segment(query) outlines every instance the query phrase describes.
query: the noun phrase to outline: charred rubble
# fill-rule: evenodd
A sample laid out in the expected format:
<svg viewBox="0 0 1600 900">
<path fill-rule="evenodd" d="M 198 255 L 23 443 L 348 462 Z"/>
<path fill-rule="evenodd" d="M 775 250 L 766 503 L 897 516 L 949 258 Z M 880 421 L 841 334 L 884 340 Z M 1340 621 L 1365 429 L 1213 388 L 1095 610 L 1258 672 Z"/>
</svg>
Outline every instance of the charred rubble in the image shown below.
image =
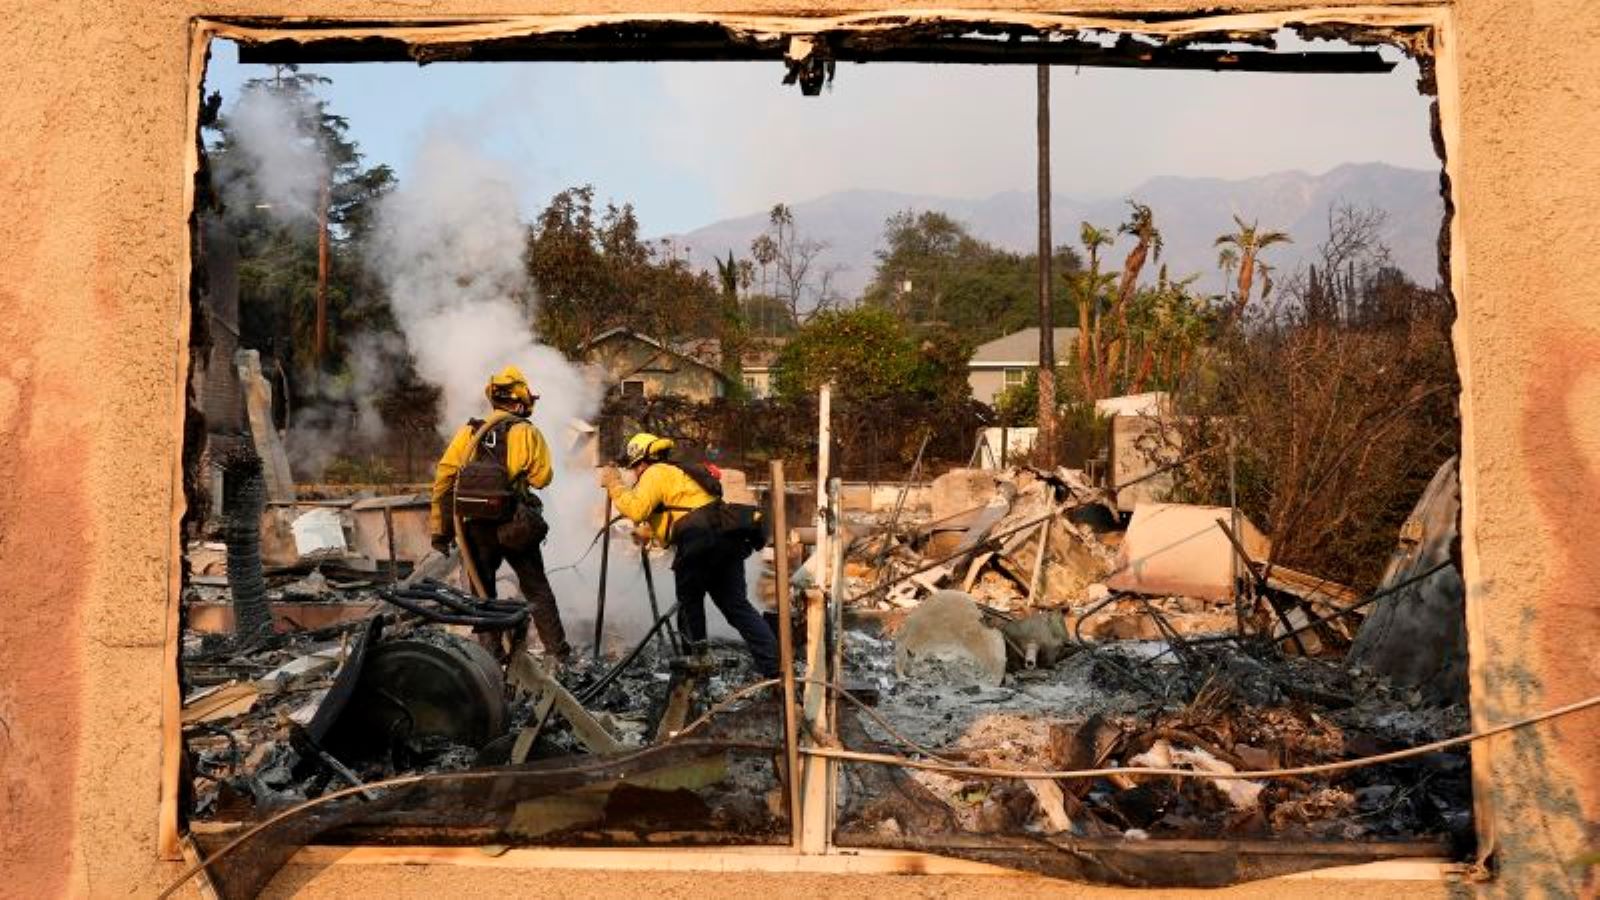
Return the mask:
<svg viewBox="0 0 1600 900">
<path fill-rule="evenodd" d="M 1107 774 L 1096 778 L 1002 778 L 961 773 L 962 766 L 1034 771 L 1160 767 L 1211 773 L 1253 772 L 1355 759 L 1465 733 L 1469 722 L 1457 690 L 1386 669 L 1382 643 L 1363 624 L 1374 620 L 1414 641 L 1418 630 L 1395 627 L 1419 592 L 1448 613 L 1450 563 L 1437 536 L 1404 535 L 1384 587 L 1369 596 L 1271 563 L 1270 539 L 1231 510 L 1149 503 L 1127 515 L 1077 470 L 954 470 L 887 503 L 846 508 L 834 532 L 845 544 L 829 602 L 841 603 L 841 667 L 831 680 L 859 703 L 840 704 L 835 739 L 844 747 L 949 763 L 949 772 L 840 764 L 836 843 L 966 853 L 981 840 L 1160 842 L 1166 840 L 1341 842 L 1390 848 L 1389 855 L 1464 855 L 1472 843 L 1470 770 L 1465 750 L 1305 777 L 1231 780 Z M 259 540 L 272 632 L 239 638 L 230 630 L 228 567 L 241 557 L 224 543 L 191 543 L 182 665 L 191 826 L 212 841 L 313 797 L 367 804 L 284 840 L 582 844 L 786 842 L 781 712 L 775 691 L 733 696 L 756 679 L 741 646 L 680 647 L 663 619 L 638 644 L 581 660 L 555 678 L 531 652 L 499 660 L 474 634 L 515 620 L 516 603 L 491 605 L 450 584 L 451 560 L 404 552 L 420 497 L 268 506 Z M 467 780 L 400 801 L 366 786 L 413 774 L 506 772 L 526 790 Z M 767 553 L 788 555 L 798 598 L 819 592 L 807 562 L 817 535 L 797 527 Z M 1118 883 L 1160 883 L 1089 867 L 1068 874 Z M 364 516 L 383 525 L 381 541 L 350 525 Z M 1233 870 L 1189 881 L 1220 884 L 1243 876 Z M 774 595 L 771 564 L 755 592 Z M 694 741 L 676 740 L 694 722 Z"/>
</svg>

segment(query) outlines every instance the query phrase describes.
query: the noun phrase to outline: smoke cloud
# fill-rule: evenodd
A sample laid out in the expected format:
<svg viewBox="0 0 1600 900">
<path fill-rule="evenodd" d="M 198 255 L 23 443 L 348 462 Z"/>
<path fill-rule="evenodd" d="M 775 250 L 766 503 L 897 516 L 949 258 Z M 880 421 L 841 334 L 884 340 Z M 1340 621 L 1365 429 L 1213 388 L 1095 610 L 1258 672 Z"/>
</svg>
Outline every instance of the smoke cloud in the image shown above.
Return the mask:
<svg viewBox="0 0 1600 900">
<path fill-rule="evenodd" d="M 469 419 L 486 414 L 485 384 L 492 373 L 511 363 L 522 369 L 539 398 L 532 417 L 551 447 L 556 477 L 541 494 L 552 530 L 543 551 L 570 638 L 577 645 L 592 641 L 602 551 L 595 538 L 602 525 L 604 499 L 594 480 L 591 442 L 582 426 L 597 413 L 603 392 L 599 377 L 540 341 L 532 326 L 538 298 L 523 263 L 527 232 L 518 210 L 517 172 L 480 152 L 466 128 L 437 126 L 426 134 L 402 183 L 378 202 L 374 230 L 362 250 L 364 263 L 382 284 L 401 334 L 365 334 L 347 338 L 348 373 L 318 379 L 313 394 L 300 398 L 286 443 L 298 473 L 319 479 L 329 463 L 358 444 L 376 446 L 386 437 L 376 401 L 410 361 L 419 377 L 442 390 L 441 435 L 448 438 Z M 325 160 L 313 129 L 314 109 L 267 90 L 251 88 L 241 96 L 230 117 L 235 150 L 218 161 L 217 173 L 232 204 L 261 203 L 282 225 L 314 224 Z M 605 645 L 617 649 L 638 639 L 653 621 L 640 553 L 621 526 L 612 531 Z M 676 602 L 671 573 L 660 556 L 649 561 L 661 611 Z M 508 567 L 497 576 L 503 597 L 518 590 Z M 732 632 L 712 614 L 713 634 L 732 637 Z"/>
<path fill-rule="evenodd" d="M 284 443 L 298 477 L 320 480 L 328 467 L 337 457 L 359 447 L 377 448 L 388 438 L 388 431 L 378 406 L 379 399 L 403 372 L 408 355 L 406 343 L 397 333 L 369 332 L 350 337 L 346 358 L 348 371 L 340 376 L 325 376 L 317 379 L 312 393 L 299 399 L 299 407 L 291 410 L 292 422 Z"/>
<path fill-rule="evenodd" d="M 587 434 L 579 426 L 597 413 L 603 391 L 597 376 L 540 341 L 531 326 L 537 298 L 523 262 L 527 230 L 518 212 L 515 172 L 485 156 L 455 130 L 436 128 L 427 135 L 403 184 L 380 203 L 376 235 L 366 260 L 386 284 L 393 313 L 408 343 L 419 375 L 443 390 L 442 434 L 447 436 L 488 409 L 484 389 L 489 376 L 509 363 L 520 367 L 539 396 L 532 418 L 552 450 L 555 478 L 541 493 L 551 531 L 543 552 L 571 641 L 582 645 L 592 639 L 601 551 L 594 539 L 601 526 L 604 499 L 595 482 Z M 638 639 L 651 621 L 639 553 L 625 537 L 612 542 L 607 617 L 607 644 Z M 652 567 L 660 606 L 664 611 L 674 600 L 671 575 L 658 559 Z M 503 568 L 498 580 L 503 595 L 515 590 L 515 579 Z"/>
<path fill-rule="evenodd" d="M 320 185 L 326 169 L 324 149 L 314 126 L 316 110 L 309 102 L 272 91 L 263 86 L 250 86 L 240 95 L 228 118 L 233 141 L 232 152 L 223 156 L 220 167 L 225 199 L 232 205 L 259 203 L 279 222 L 288 224 L 316 222 Z M 254 190 L 243 192 L 246 178 Z"/>
</svg>

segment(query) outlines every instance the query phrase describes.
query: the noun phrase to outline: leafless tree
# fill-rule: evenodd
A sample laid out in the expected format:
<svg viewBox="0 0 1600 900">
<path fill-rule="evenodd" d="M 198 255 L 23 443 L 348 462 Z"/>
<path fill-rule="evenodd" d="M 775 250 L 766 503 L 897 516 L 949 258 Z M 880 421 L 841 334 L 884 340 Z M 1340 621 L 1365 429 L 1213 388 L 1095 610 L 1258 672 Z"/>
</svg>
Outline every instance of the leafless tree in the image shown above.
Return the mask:
<svg viewBox="0 0 1600 900">
<path fill-rule="evenodd" d="M 826 265 L 822 258 L 829 247 L 828 243 L 802 236 L 797 228 L 792 211 L 787 205 L 779 203 L 770 210 L 768 229 L 753 241 L 750 248 L 761 293 L 775 298 L 786 308 L 797 325 L 803 325 L 819 312 L 839 305 L 840 299 L 832 285 L 840 267 Z"/>
</svg>

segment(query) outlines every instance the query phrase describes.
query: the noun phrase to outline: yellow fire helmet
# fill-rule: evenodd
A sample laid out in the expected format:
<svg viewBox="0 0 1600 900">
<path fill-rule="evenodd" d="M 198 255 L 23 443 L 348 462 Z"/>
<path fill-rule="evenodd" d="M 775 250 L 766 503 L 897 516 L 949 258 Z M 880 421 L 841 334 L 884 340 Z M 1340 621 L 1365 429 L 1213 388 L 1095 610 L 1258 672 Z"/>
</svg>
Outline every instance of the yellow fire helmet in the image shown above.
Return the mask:
<svg viewBox="0 0 1600 900">
<path fill-rule="evenodd" d="M 647 460 L 653 461 L 666 458 L 675 445 L 671 439 L 641 432 L 630 438 L 626 445 L 622 460 L 624 465 L 630 467 Z"/>
<path fill-rule="evenodd" d="M 485 389 L 485 395 L 492 402 L 498 399 L 509 399 L 531 406 L 538 396 L 532 392 L 527 380 L 516 365 L 508 365 L 491 377 Z"/>
</svg>

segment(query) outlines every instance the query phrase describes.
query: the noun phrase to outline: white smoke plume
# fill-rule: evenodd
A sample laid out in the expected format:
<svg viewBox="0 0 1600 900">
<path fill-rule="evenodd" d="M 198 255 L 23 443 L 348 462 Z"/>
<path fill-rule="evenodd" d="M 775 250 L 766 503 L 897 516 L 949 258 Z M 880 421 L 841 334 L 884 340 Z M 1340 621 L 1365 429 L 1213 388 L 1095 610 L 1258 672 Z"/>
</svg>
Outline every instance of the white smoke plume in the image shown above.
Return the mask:
<svg viewBox="0 0 1600 900">
<path fill-rule="evenodd" d="M 277 220 L 286 224 L 315 222 L 321 184 L 326 168 L 324 149 L 314 126 L 316 110 L 307 99 L 299 100 L 256 84 L 244 90 L 228 115 L 234 150 L 220 162 L 225 199 L 232 203 L 259 203 Z M 248 194 L 228 188 L 242 188 L 241 175 L 253 182 L 254 191 Z"/>
<path fill-rule="evenodd" d="M 328 466 L 340 456 L 361 448 L 376 449 L 384 443 L 389 434 L 378 407 L 378 400 L 402 372 L 407 356 L 405 342 L 398 334 L 381 333 L 359 333 L 350 339 L 346 355 L 348 372 L 338 376 L 326 376 L 319 379 L 310 395 L 299 398 L 297 406 L 291 409 L 292 423 L 284 443 L 298 477 L 321 481 Z"/>
<path fill-rule="evenodd" d="M 276 92 L 263 83 L 246 86 L 227 116 L 231 143 L 217 161 L 215 173 L 227 207 L 237 215 L 254 208 L 265 212 L 279 225 L 309 233 L 316 227 L 322 182 L 330 168 L 317 126 L 319 112 L 313 94 Z M 361 334 L 348 337 L 348 373 L 315 377 L 307 393 L 290 398 L 291 423 L 285 441 L 296 477 L 317 481 L 337 458 L 362 446 L 378 447 L 386 433 L 376 402 L 385 386 L 392 383 L 406 360 L 404 344 L 393 334 Z"/>
<path fill-rule="evenodd" d="M 539 340 L 532 327 L 534 291 L 523 263 L 527 230 L 518 213 L 515 173 L 485 157 L 456 130 L 435 129 L 425 140 L 403 183 L 380 203 L 376 235 L 366 261 L 386 283 L 394 316 L 407 339 L 419 376 L 443 389 L 442 435 L 450 436 L 470 418 L 483 416 L 488 408 L 484 390 L 488 377 L 509 363 L 521 368 L 538 397 L 533 417 L 554 454 L 555 478 L 541 494 L 552 531 L 543 551 L 570 640 L 579 646 L 592 642 L 601 549 L 594 545 L 605 499 L 596 484 L 592 460 L 576 442 L 575 424 L 589 421 L 597 411 L 603 393 L 598 378 Z M 608 648 L 638 638 L 651 621 L 638 551 L 626 538 L 612 542 L 606 618 Z M 675 602 L 671 574 L 658 559 L 652 569 L 662 611 Z M 498 580 L 503 595 L 516 586 L 506 567 Z"/>
</svg>

